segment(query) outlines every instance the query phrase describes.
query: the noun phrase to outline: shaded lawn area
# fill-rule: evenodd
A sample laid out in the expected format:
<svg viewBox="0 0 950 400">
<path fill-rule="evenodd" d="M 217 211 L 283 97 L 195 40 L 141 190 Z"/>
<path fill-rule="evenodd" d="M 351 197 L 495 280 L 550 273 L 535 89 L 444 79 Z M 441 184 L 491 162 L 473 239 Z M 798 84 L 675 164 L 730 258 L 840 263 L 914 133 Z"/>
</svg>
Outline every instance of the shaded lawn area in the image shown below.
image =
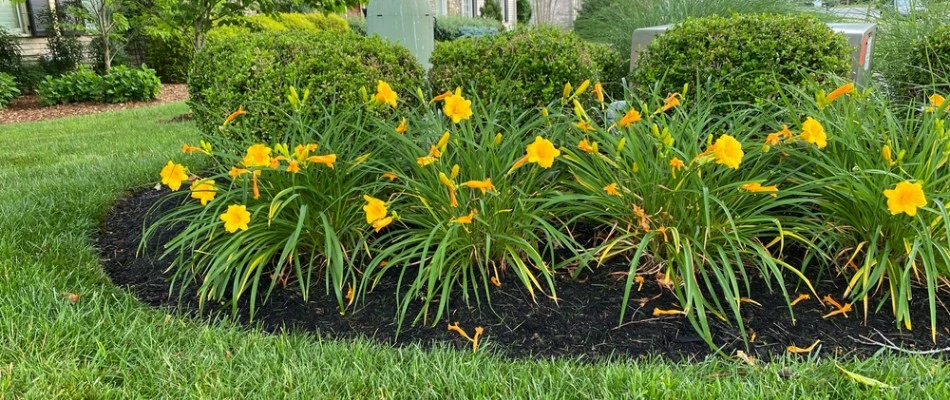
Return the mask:
<svg viewBox="0 0 950 400">
<path fill-rule="evenodd" d="M 160 169 L 169 158 L 182 160 L 181 143 L 197 143 L 198 134 L 192 123 L 159 123 L 187 111 L 183 103 L 35 123 L 0 126 L 0 398 L 378 398 L 417 399 L 470 398 L 676 398 L 944 398 L 950 391 L 950 368 L 942 358 L 883 355 L 864 361 L 836 360 L 843 367 L 894 385 L 896 389 L 881 389 L 856 383 L 835 368 L 835 361 L 790 357 L 752 368 L 734 359 L 718 358 L 697 364 L 679 364 L 657 358 L 592 363 L 581 360 L 510 361 L 491 353 L 491 340 L 476 354 L 442 348 L 427 352 L 414 347 L 393 349 L 366 341 L 341 342 L 295 333 L 272 335 L 220 321 L 211 324 L 143 306 L 128 290 L 112 286 L 102 271 L 91 239 L 110 204 L 130 188 L 156 184 Z M 70 293 L 80 295 L 76 304 L 70 304 Z"/>
</svg>

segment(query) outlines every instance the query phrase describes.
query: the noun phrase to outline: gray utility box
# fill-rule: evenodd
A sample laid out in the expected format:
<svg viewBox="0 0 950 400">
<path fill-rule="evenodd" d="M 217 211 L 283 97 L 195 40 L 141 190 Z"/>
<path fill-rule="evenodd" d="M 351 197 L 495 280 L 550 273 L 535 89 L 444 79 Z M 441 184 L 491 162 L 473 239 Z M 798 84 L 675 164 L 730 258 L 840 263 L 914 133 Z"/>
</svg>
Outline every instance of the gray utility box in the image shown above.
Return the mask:
<svg viewBox="0 0 950 400">
<path fill-rule="evenodd" d="M 428 0 L 374 0 L 369 3 L 367 11 L 367 32 L 369 36 L 376 35 L 408 48 L 421 64 L 428 70 L 431 66 L 429 61 L 434 47 L 434 16 Z"/>
<path fill-rule="evenodd" d="M 876 34 L 876 25 L 864 23 L 832 23 L 827 25 L 833 30 L 845 36 L 851 48 L 852 62 L 851 79 L 857 86 L 863 86 L 869 78 L 874 38 Z M 635 68 L 639 55 L 645 51 L 654 38 L 669 29 L 672 25 L 658 26 L 638 29 L 633 32 L 631 51 L 631 69 Z"/>
</svg>

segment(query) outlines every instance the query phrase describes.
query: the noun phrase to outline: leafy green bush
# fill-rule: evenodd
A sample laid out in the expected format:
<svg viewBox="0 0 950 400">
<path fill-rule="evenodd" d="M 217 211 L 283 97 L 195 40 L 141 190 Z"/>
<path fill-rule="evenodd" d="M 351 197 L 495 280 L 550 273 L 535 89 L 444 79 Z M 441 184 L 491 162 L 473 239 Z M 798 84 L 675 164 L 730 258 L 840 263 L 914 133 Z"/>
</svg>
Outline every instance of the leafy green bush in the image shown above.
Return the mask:
<svg viewBox="0 0 950 400">
<path fill-rule="evenodd" d="M 256 15 L 243 17 L 243 19 L 253 31 L 259 32 L 262 31 L 285 31 L 289 29 L 281 22 L 268 15 L 260 14 Z"/>
<path fill-rule="evenodd" d="M 647 89 L 660 82 L 661 91 L 676 92 L 686 84 L 709 81 L 710 90 L 732 100 L 747 101 L 775 96 L 781 88 L 776 83 L 800 84 L 825 81 L 829 75 L 847 76 L 851 67 L 850 48 L 844 38 L 813 17 L 805 16 L 763 15 L 738 15 L 728 18 L 718 17 L 692 18 L 672 28 L 654 40 L 640 58 L 632 74 L 631 84 Z"/>
<path fill-rule="evenodd" d="M 82 66 L 79 70 L 55 78 L 48 76 L 40 83 L 36 90 L 38 96 L 41 103 L 45 106 L 68 103 L 91 101 L 98 101 L 102 99 L 104 78 L 97 74 L 92 70 Z"/>
<path fill-rule="evenodd" d="M 485 0 L 484 5 L 480 8 L 479 13 L 482 18 L 492 19 L 497 21 L 502 22 L 503 18 L 501 8 L 497 0 Z"/>
<path fill-rule="evenodd" d="M 280 13 L 277 18 L 280 23 L 289 30 L 310 31 L 317 31 L 318 29 L 312 20 L 310 20 L 306 14 L 298 13 Z"/>
<path fill-rule="evenodd" d="M 701 17 L 717 15 L 726 17 L 738 13 L 769 13 L 778 14 L 797 13 L 801 10 L 794 0 L 676 0 L 654 1 L 630 0 L 585 0 L 573 25 L 574 33 L 587 40 L 611 45 L 620 53 L 624 60 L 629 61 L 632 32 L 637 29 L 646 27 L 678 23 L 692 17 Z"/>
<path fill-rule="evenodd" d="M 324 31 L 344 33 L 350 30 L 350 26 L 347 19 L 345 19 L 335 14 L 307 13 L 308 14 L 301 14 L 306 17 L 314 26 L 316 31 Z"/>
<path fill-rule="evenodd" d="M 572 82 L 576 84 L 586 80 L 597 81 L 606 77 L 599 61 L 617 57 L 613 51 L 602 46 L 594 49 L 574 35 L 552 27 L 539 27 L 511 32 L 499 36 L 464 39 L 438 43 L 431 57 L 432 67 L 429 73 L 430 82 L 434 89 L 440 92 L 458 87 L 469 87 L 482 98 L 492 98 L 498 101 L 510 102 L 517 108 L 531 107 L 551 102 L 560 96 L 565 83 Z M 593 57 L 591 50 L 604 53 Z"/>
<path fill-rule="evenodd" d="M 102 100 L 107 103 L 115 103 L 131 101 L 149 101 L 157 98 L 161 90 L 162 85 L 160 80 L 156 75 L 155 71 L 146 67 L 135 69 L 124 66 L 118 66 L 112 68 L 109 73 L 103 77 L 103 81 Z"/>
<path fill-rule="evenodd" d="M 947 80 L 947 74 L 931 74 L 932 67 L 947 71 L 946 52 L 938 52 L 947 45 L 941 42 L 941 35 L 946 35 L 947 17 L 950 13 L 950 2 L 939 0 L 916 0 L 919 7 L 914 9 L 911 16 L 902 16 L 894 10 L 882 11 L 881 16 L 875 21 L 878 25 L 877 36 L 874 43 L 874 59 L 871 66 L 875 72 L 879 72 L 890 95 L 902 103 L 918 100 L 927 90 L 926 86 L 950 84 Z"/>
<path fill-rule="evenodd" d="M 350 30 L 359 35 L 363 36 L 367 36 L 367 25 L 366 18 L 359 16 L 347 16 L 345 20 Z"/>
<path fill-rule="evenodd" d="M 15 76 L 19 73 L 22 67 L 22 56 L 18 38 L 8 33 L 5 29 L 0 29 L 0 73 L 6 73 Z"/>
<path fill-rule="evenodd" d="M 20 94 L 15 78 L 11 75 L 0 71 L 0 109 L 5 108 L 11 100 Z"/>
<path fill-rule="evenodd" d="M 528 24 L 531 19 L 533 11 L 532 8 L 532 4 L 530 0 L 516 0 L 517 22 L 520 24 Z"/>
<path fill-rule="evenodd" d="M 946 92 L 950 84 L 950 23 L 929 33 L 913 43 L 913 47 L 909 50 L 909 59 L 904 68 L 903 80 L 897 82 L 905 95 L 910 98 L 919 98 L 937 91 Z"/>
<path fill-rule="evenodd" d="M 184 35 L 175 33 L 165 37 L 151 36 L 147 38 L 147 44 L 145 48 L 145 64 L 153 68 L 160 79 L 166 83 L 182 83 L 187 80 L 189 67 L 194 55 L 194 50 L 190 42 Z"/>
<path fill-rule="evenodd" d="M 349 33 L 344 34 L 329 32 L 318 33 L 284 32 L 280 33 L 257 33 L 209 43 L 196 57 L 189 82 L 190 102 L 195 120 L 202 131 L 208 134 L 214 133 L 226 116 L 243 106 L 249 113 L 247 121 L 249 141 L 282 136 L 287 125 L 284 111 L 290 106 L 285 95 L 291 86 L 301 93 L 308 91 L 312 100 L 321 104 L 336 104 L 350 107 L 362 103 L 360 88 L 377 80 L 384 80 L 403 90 L 411 90 L 422 85 L 423 69 L 408 50 L 376 38 L 368 38 Z M 307 116 L 321 111 L 311 107 L 301 114 Z"/>
<path fill-rule="evenodd" d="M 455 16 L 441 16 L 436 18 L 434 36 L 436 41 L 449 41 L 464 37 L 462 32 L 463 28 L 479 28 L 478 32 L 483 33 L 483 35 L 493 35 L 504 31 L 504 27 L 499 21 L 488 18 L 474 18 Z"/>
</svg>

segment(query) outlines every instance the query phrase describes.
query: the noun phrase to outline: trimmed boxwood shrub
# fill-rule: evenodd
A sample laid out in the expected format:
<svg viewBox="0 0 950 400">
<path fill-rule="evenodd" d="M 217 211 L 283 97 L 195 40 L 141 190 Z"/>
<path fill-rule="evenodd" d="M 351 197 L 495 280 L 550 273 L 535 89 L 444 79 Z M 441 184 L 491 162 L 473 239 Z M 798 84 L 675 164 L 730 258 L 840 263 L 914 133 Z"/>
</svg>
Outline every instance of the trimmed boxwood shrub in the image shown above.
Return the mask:
<svg viewBox="0 0 950 400">
<path fill-rule="evenodd" d="M 228 115 L 242 106 L 249 112 L 242 119 L 250 139 L 263 140 L 283 132 L 288 123 L 286 114 L 292 109 L 286 97 L 290 86 L 294 86 L 299 92 L 310 91 L 309 107 L 302 108 L 305 117 L 322 112 L 322 106 L 333 103 L 346 106 L 359 106 L 362 102 L 360 88 L 365 87 L 372 92 L 377 80 L 385 80 L 405 98 L 422 84 L 424 73 L 421 65 L 406 48 L 375 38 L 369 38 L 350 33 L 323 32 L 319 33 L 285 32 L 281 33 L 256 33 L 208 43 L 196 56 L 189 81 L 190 104 L 196 123 L 204 133 L 213 134 Z"/>
<path fill-rule="evenodd" d="M 844 37 L 840 36 L 814 17 L 802 15 L 794 16 L 763 14 L 749 14 L 725 18 L 717 16 L 689 19 L 656 38 L 639 60 L 631 76 L 631 83 L 645 90 L 660 82 L 662 92 L 675 92 L 681 90 L 684 84 L 710 81 L 710 90 L 728 100 L 749 101 L 774 96 L 780 89 L 778 84 L 803 84 L 809 82 L 822 82 L 832 75 L 847 77 L 851 64 L 850 49 Z"/>
<path fill-rule="evenodd" d="M 950 25 L 945 25 L 929 33 L 915 42 L 909 53 L 909 59 L 902 77 L 906 82 L 897 82 L 898 85 L 903 86 L 903 94 L 912 98 L 922 99 L 935 91 L 946 92 L 950 81 Z"/>
<path fill-rule="evenodd" d="M 594 46 L 579 39 L 576 35 L 551 27 L 537 27 L 507 33 L 494 37 L 467 38 L 437 44 L 431 58 L 432 67 L 429 76 L 433 89 L 440 92 L 458 87 L 477 91 L 482 98 L 492 98 L 514 104 L 514 108 L 535 106 L 548 103 L 559 98 L 566 82 L 576 85 L 585 80 L 597 81 L 609 78 L 599 63 L 619 59 L 619 54 L 605 46 Z M 608 74 L 616 74 L 616 69 L 608 68 Z"/>
<path fill-rule="evenodd" d="M 489 18 L 475 18 L 455 16 L 441 16 L 436 18 L 435 25 L 434 37 L 436 41 L 450 41 L 465 37 L 471 37 L 491 35 L 495 35 L 505 30 L 504 26 L 500 21 Z"/>
<path fill-rule="evenodd" d="M 6 73 L 0 72 L 0 109 L 5 108 L 11 100 L 20 94 L 20 92 L 17 86 L 15 78 L 11 75 Z"/>
<path fill-rule="evenodd" d="M 117 103 L 131 101 L 149 101 L 157 98 L 160 93 L 162 85 L 154 70 L 144 67 L 139 69 L 135 69 L 124 66 L 118 66 L 112 68 L 108 74 L 103 77 L 102 100 L 107 103 Z"/>
</svg>

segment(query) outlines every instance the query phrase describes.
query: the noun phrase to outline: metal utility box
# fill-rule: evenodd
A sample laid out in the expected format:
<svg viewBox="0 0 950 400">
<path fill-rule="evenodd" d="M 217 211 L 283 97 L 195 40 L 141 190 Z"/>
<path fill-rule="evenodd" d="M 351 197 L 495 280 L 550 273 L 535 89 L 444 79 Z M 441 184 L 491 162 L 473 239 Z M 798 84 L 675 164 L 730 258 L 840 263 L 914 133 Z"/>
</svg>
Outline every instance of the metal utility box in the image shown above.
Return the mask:
<svg viewBox="0 0 950 400">
<path fill-rule="evenodd" d="M 367 10 L 367 33 L 371 36 L 375 34 L 406 47 L 427 70 L 431 67 L 429 60 L 434 47 L 434 16 L 428 0 L 374 0 L 369 3 Z"/>
<path fill-rule="evenodd" d="M 870 68 L 876 31 L 876 24 L 862 23 L 832 23 L 827 26 L 838 33 L 844 35 L 851 48 L 852 62 L 851 79 L 857 86 L 863 86 L 870 78 Z M 635 67 L 640 54 L 645 51 L 650 43 L 659 35 L 669 29 L 672 25 L 658 26 L 638 29 L 633 32 L 631 51 L 631 61 L 630 66 L 631 70 Z"/>
</svg>

